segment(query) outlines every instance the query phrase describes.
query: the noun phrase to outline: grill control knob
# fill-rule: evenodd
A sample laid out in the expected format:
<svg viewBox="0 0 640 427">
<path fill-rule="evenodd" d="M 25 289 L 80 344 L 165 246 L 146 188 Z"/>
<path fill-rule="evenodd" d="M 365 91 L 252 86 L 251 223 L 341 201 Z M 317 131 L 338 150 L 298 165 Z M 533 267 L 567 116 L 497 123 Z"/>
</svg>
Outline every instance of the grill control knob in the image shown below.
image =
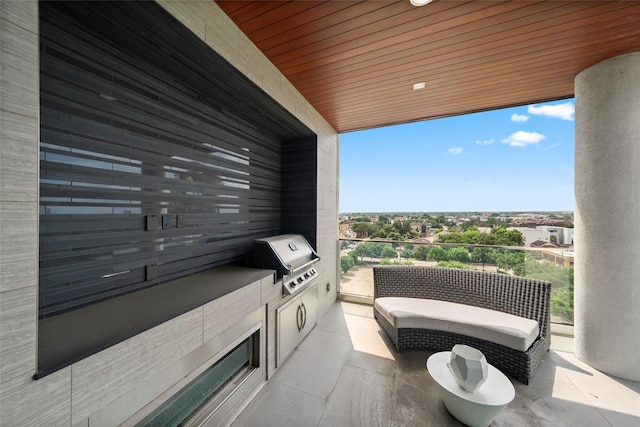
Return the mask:
<svg viewBox="0 0 640 427">
<path fill-rule="evenodd" d="M 291 288 L 294 288 L 296 285 L 295 281 L 291 281 L 289 285 L 290 285 Z"/>
<path fill-rule="evenodd" d="M 304 278 L 302 277 L 300 277 L 297 279 L 298 283 L 302 283 L 304 280 Z"/>
</svg>

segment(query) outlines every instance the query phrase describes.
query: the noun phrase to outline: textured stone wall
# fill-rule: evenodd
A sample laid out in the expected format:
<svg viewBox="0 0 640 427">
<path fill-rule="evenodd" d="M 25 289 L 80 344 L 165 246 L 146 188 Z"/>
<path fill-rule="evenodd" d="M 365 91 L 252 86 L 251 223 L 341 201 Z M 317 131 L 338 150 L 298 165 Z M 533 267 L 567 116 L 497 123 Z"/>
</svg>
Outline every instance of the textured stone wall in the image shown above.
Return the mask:
<svg viewBox="0 0 640 427">
<path fill-rule="evenodd" d="M 36 369 L 37 340 L 38 248 L 38 158 L 39 122 L 38 2 L 29 0 L 1 0 L 0 5 L 1 67 L 0 80 L 0 359 L 0 425 L 39 426 L 88 425 L 88 415 L 106 405 L 131 386 L 127 378 L 144 359 L 138 351 L 126 354 L 131 348 L 139 348 L 140 342 L 123 342 L 115 351 L 119 361 L 117 369 L 95 362 L 110 355 L 102 352 L 39 380 L 31 379 Z M 176 0 L 159 3 L 309 127 L 318 134 L 318 250 L 322 260 L 318 265 L 325 286 L 319 286 L 319 309 L 321 314 L 335 300 L 337 277 L 337 134 L 280 73 L 211 0 L 185 2 Z M 155 366 L 174 361 L 203 339 L 185 332 L 192 331 L 194 324 L 201 324 L 208 313 L 199 309 L 133 338 L 148 343 L 176 343 L 184 349 L 161 361 L 153 358 L 156 352 L 147 352 Z M 112 378 L 106 394 L 104 389 L 106 377 Z M 331 291 L 325 291 L 327 282 Z"/>
<path fill-rule="evenodd" d="M 586 69 L 577 75 L 575 82 L 576 117 L 575 154 L 575 261 L 575 351 L 579 358 L 597 369 L 627 379 L 640 380 L 640 227 L 637 222 L 640 211 L 640 52 L 609 59 Z"/>
</svg>

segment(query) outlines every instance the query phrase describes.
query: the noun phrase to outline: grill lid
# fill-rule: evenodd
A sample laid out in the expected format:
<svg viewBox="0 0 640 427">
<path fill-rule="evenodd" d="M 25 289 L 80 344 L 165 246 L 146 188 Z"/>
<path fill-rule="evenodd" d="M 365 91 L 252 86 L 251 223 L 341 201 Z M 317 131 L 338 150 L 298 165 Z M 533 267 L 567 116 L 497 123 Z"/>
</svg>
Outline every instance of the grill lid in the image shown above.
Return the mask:
<svg viewBox="0 0 640 427">
<path fill-rule="evenodd" d="M 302 235 L 296 234 L 284 234 L 281 235 L 258 239 L 255 239 L 253 248 L 248 257 L 248 264 L 253 267 L 277 270 L 278 276 L 289 275 L 293 275 L 298 270 L 305 268 L 318 261 L 320 258 L 308 242 Z"/>
</svg>

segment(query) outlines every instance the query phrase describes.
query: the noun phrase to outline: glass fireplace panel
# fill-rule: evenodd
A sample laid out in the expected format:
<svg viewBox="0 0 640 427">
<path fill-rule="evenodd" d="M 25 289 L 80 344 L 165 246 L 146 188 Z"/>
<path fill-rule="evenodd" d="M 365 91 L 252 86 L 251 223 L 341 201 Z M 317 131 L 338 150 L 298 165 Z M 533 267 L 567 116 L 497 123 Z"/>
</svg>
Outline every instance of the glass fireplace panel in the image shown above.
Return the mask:
<svg viewBox="0 0 640 427">
<path fill-rule="evenodd" d="M 152 427 L 167 426 L 182 426 L 195 413 L 215 396 L 226 384 L 240 376 L 248 376 L 251 371 L 259 366 L 259 331 L 257 331 L 221 359 L 206 370 L 199 376 L 173 396 L 138 424 L 138 426 Z"/>
</svg>

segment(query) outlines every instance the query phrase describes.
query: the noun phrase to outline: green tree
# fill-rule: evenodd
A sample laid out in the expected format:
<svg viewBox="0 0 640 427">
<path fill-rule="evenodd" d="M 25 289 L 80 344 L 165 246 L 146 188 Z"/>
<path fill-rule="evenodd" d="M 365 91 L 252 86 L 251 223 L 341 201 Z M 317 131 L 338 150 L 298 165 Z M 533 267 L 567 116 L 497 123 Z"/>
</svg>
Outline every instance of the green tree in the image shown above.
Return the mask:
<svg viewBox="0 0 640 427">
<path fill-rule="evenodd" d="M 404 249 L 401 253 L 401 257 L 406 259 L 415 258 L 415 254 L 413 250 L 409 249 Z"/>
<path fill-rule="evenodd" d="M 511 246 L 518 245 L 522 238 L 521 233 L 516 230 L 508 230 L 509 232 L 513 231 L 515 233 L 508 233 L 506 229 L 501 229 L 501 232 L 484 233 L 479 231 L 476 226 L 471 226 L 466 231 L 462 232 L 453 231 L 446 234 L 441 234 L 438 238 L 438 242 L 443 243 L 470 244 L 499 245 Z"/>
<path fill-rule="evenodd" d="M 363 242 L 358 245 L 354 250 L 362 260 L 364 257 L 368 257 L 371 261 L 374 258 L 381 258 L 384 248 L 387 248 L 395 253 L 396 253 L 389 244 L 382 243 L 378 242 Z"/>
<path fill-rule="evenodd" d="M 421 245 L 416 248 L 414 252 L 414 257 L 419 260 L 426 260 L 429 252 L 429 248 L 426 246 Z"/>
<path fill-rule="evenodd" d="M 357 222 L 359 223 L 354 224 L 352 228 L 352 230 L 356 233 L 359 238 L 367 238 L 371 236 L 372 232 L 372 231 L 371 227 L 369 223 L 361 222 Z"/>
<path fill-rule="evenodd" d="M 429 250 L 428 257 L 428 258 L 437 261 L 446 261 L 447 259 L 447 254 L 446 252 L 443 248 L 439 247 L 433 247 Z"/>
<path fill-rule="evenodd" d="M 471 243 L 478 244 L 482 237 L 485 233 L 480 232 L 477 227 L 473 226 L 464 231 L 462 235 L 466 243 Z"/>
<path fill-rule="evenodd" d="M 483 272 L 484 270 L 485 264 L 496 264 L 496 251 L 490 248 L 477 247 L 473 249 L 471 254 L 471 258 L 473 262 L 480 263 L 482 264 Z"/>
<path fill-rule="evenodd" d="M 362 217 L 358 217 L 354 218 L 354 221 L 357 222 L 365 222 L 370 223 L 371 221 L 372 223 L 371 218 L 364 216 Z"/>
<path fill-rule="evenodd" d="M 518 246 L 523 244 L 523 239 L 522 234 L 520 231 L 512 229 L 508 230 L 503 227 L 492 228 L 491 234 L 495 236 L 496 241 L 495 245 L 512 246 Z"/>
<path fill-rule="evenodd" d="M 569 323 L 573 323 L 574 283 L 574 269 L 557 265 L 548 261 L 536 259 L 532 254 L 527 254 L 525 261 L 527 277 L 548 281 L 552 283 L 551 304 L 551 314 L 564 319 Z"/>
<path fill-rule="evenodd" d="M 411 231 L 416 231 L 411 229 L 411 221 L 406 220 L 408 221 L 397 221 L 393 222 L 392 226 L 395 231 L 400 235 L 403 236 L 407 236 L 411 235 Z"/>
<path fill-rule="evenodd" d="M 387 235 L 387 238 L 394 240 L 402 240 L 402 235 L 396 231 L 393 231 Z"/>
<path fill-rule="evenodd" d="M 393 248 L 389 246 L 386 246 L 382 249 L 381 253 L 381 257 L 384 258 L 391 258 L 395 259 L 397 257 L 397 253 Z"/>
<path fill-rule="evenodd" d="M 343 273 L 345 273 L 355 266 L 355 263 L 352 257 L 347 255 L 343 255 L 345 256 L 341 256 L 340 261 L 341 259 L 341 269 Z"/>
<path fill-rule="evenodd" d="M 379 225 L 390 224 L 391 222 L 391 218 L 385 215 L 380 215 L 377 222 Z"/>
<path fill-rule="evenodd" d="M 477 231 L 476 222 L 477 221 L 471 220 L 470 221 L 466 221 L 462 223 L 461 227 L 463 231 L 466 231 L 471 228 L 475 228 Z"/>
<path fill-rule="evenodd" d="M 439 235 L 438 239 L 437 241 L 441 243 L 455 243 L 459 244 L 470 243 L 468 242 L 467 242 L 465 237 L 462 233 L 456 232 L 447 232 L 449 233 Z"/>
<path fill-rule="evenodd" d="M 350 251 L 345 255 L 351 257 L 353 259 L 354 265 L 357 265 L 359 260 L 358 259 L 358 255 L 356 251 Z"/>
<path fill-rule="evenodd" d="M 567 322 L 572 324 L 574 321 L 574 297 L 573 286 L 569 287 L 571 288 L 554 290 L 552 293 L 550 305 L 551 305 L 551 314 L 565 319 Z"/>
<path fill-rule="evenodd" d="M 367 257 L 372 257 L 372 248 L 371 243 L 365 242 L 367 243 L 360 243 L 354 250 L 354 251 L 360 258 L 360 263 L 364 262 L 364 258 Z"/>
<path fill-rule="evenodd" d="M 517 230 L 513 229 L 509 229 L 506 234 L 507 234 L 508 241 L 509 241 L 511 245 L 515 246 L 516 245 L 520 246 L 523 245 L 523 237 L 521 232 Z"/>
<path fill-rule="evenodd" d="M 447 252 L 447 259 L 451 261 L 457 261 L 463 263 L 469 262 L 471 260 L 467 249 L 463 247 L 452 247 Z"/>
<path fill-rule="evenodd" d="M 516 275 L 523 276 L 525 273 L 525 256 L 522 251 L 506 250 L 501 250 L 496 258 L 496 264 L 498 268 L 507 271 L 512 270 Z"/>
<path fill-rule="evenodd" d="M 464 269 L 470 269 L 470 267 L 458 261 L 439 261 L 437 265 L 439 267 L 449 268 Z"/>
</svg>

